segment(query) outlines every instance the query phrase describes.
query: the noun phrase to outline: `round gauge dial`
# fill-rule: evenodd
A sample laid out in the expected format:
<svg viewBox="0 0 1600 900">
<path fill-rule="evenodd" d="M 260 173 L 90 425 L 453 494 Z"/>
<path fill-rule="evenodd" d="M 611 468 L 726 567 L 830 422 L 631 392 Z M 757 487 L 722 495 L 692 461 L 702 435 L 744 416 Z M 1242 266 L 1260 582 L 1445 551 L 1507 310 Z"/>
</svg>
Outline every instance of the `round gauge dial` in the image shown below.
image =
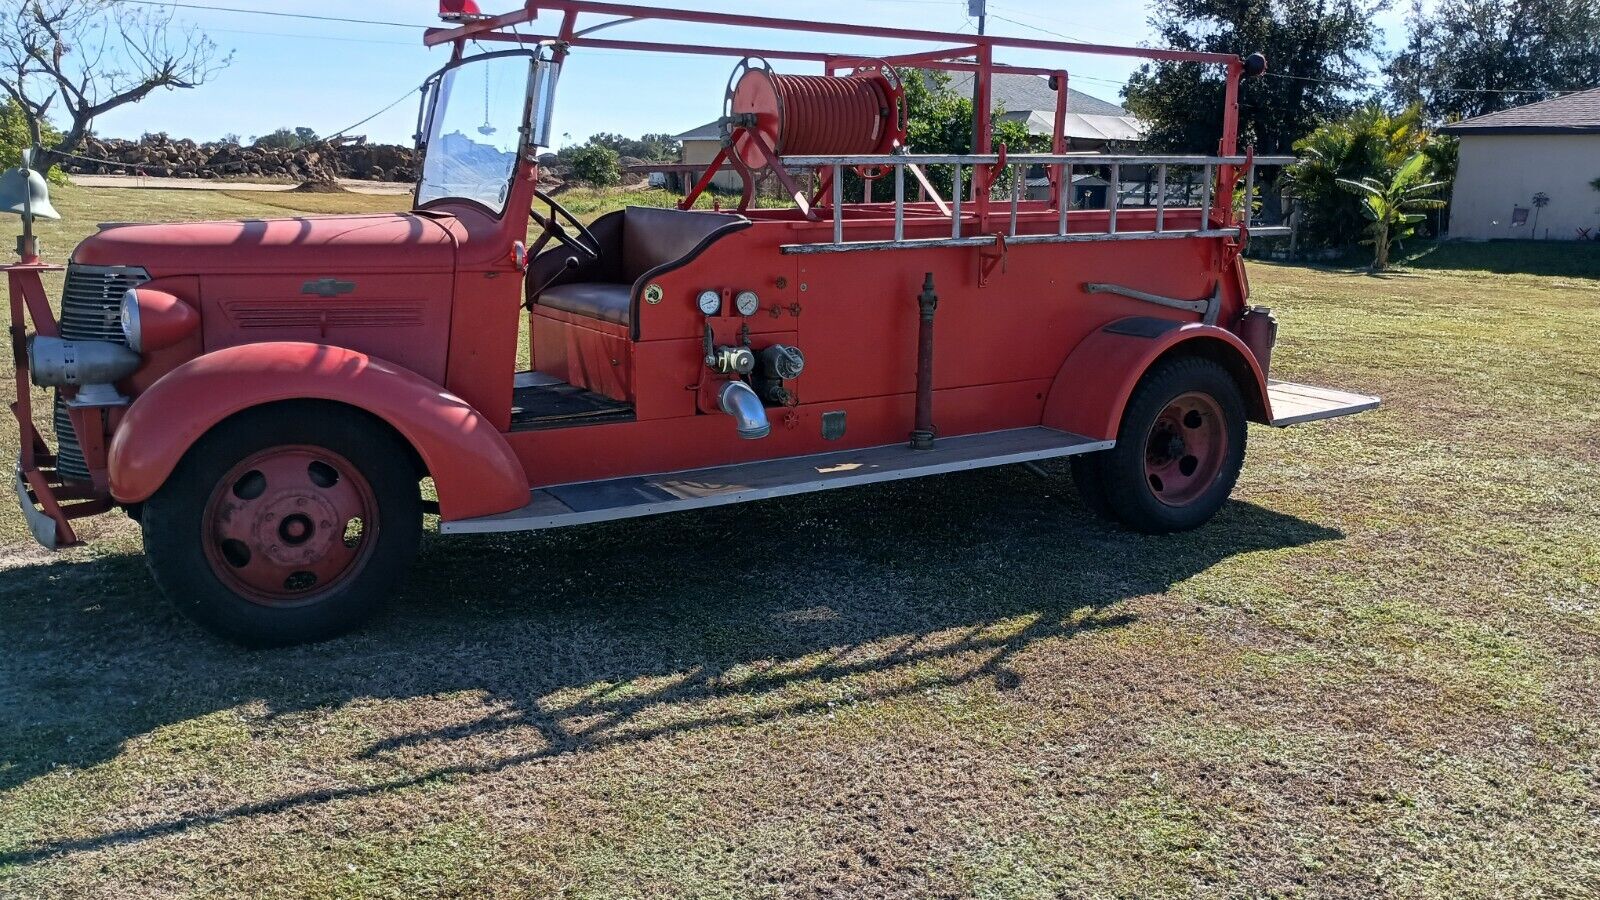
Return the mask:
<svg viewBox="0 0 1600 900">
<path fill-rule="evenodd" d="M 705 290 L 698 295 L 697 302 L 699 310 L 705 315 L 709 316 L 718 314 L 721 309 L 721 294 L 714 290 Z"/>
<path fill-rule="evenodd" d="M 736 309 L 741 316 L 750 316 L 756 313 L 760 307 L 760 298 L 755 292 L 746 290 L 737 294 L 735 300 Z"/>
</svg>

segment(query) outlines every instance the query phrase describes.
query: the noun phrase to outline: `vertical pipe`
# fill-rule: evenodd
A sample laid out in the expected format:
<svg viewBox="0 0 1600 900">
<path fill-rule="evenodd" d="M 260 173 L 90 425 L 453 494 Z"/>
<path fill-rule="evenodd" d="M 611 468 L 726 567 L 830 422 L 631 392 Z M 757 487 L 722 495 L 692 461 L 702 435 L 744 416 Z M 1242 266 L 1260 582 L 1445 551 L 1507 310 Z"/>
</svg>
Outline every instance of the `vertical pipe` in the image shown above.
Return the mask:
<svg viewBox="0 0 1600 900">
<path fill-rule="evenodd" d="M 1157 187 L 1157 209 L 1155 230 L 1158 234 L 1164 230 L 1164 223 L 1167 188 L 1167 181 L 1168 169 L 1166 164 L 1160 164 L 1157 168 L 1157 176 L 1159 180 Z"/>
<path fill-rule="evenodd" d="M 1210 229 L 1210 221 L 1213 184 L 1213 167 L 1211 163 L 1206 163 L 1204 169 L 1201 196 L 1201 216 L 1200 229 L 1205 230 Z"/>
<path fill-rule="evenodd" d="M 1014 237 L 1017 233 L 1018 209 L 1021 192 L 1024 186 L 1026 172 L 1026 168 L 1018 163 L 1009 167 L 1013 181 L 1010 200 L 1009 225 L 1009 234 Z"/>
<path fill-rule="evenodd" d="M 843 242 L 843 225 L 842 216 L 843 192 L 842 165 L 835 164 L 832 169 L 833 181 L 833 209 L 834 243 L 839 244 Z"/>
<path fill-rule="evenodd" d="M 1059 156 L 1067 153 L 1067 142 L 1065 134 L 1065 119 L 1068 109 L 1069 96 L 1068 85 L 1068 73 L 1064 70 L 1058 70 L 1052 77 L 1057 93 L 1052 138 L 1052 154 Z M 1063 206 L 1063 197 L 1070 196 L 1070 183 L 1063 183 L 1063 166 L 1055 163 L 1052 167 L 1054 178 L 1054 196 L 1052 200 L 1059 206 Z"/>
<path fill-rule="evenodd" d="M 1236 156 L 1238 150 L 1237 136 L 1239 113 L 1238 98 L 1243 69 L 1243 60 L 1233 59 L 1228 64 L 1222 133 L 1219 143 L 1219 155 L 1226 157 Z M 1217 195 L 1220 201 L 1226 193 L 1226 203 L 1222 207 L 1222 223 L 1224 227 L 1234 224 L 1233 214 L 1232 193 L 1236 176 L 1235 166 L 1228 164 L 1218 166 Z"/>
<path fill-rule="evenodd" d="M 932 408 L 934 343 L 933 336 L 934 316 L 938 300 L 934 287 L 934 279 L 931 272 L 927 272 L 918 301 L 920 316 L 918 338 L 918 364 L 916 382 L 914 428 L 910 435 L 910 447 L 914 450 L 930 450 L 934 448 L 935 431 Z"/>
<path fill-rule="evenodd" d="M 1109 194 L 1108 211 L 1108 233 L 1115 233 L 1117 229 L 1117 214 L 1120 198 L 1120 163 L 1111 163 L 1111 183 L 1108 189 Z"/>
<path fill-rule="evenodd" d="M 959 239 L 962 235 L 962 206 L 964 190 L 963 185 L 962 166 L 958 163 L 953 166 L 952 197 L 953 201 L 952 218 L 952 239 Z"/>
<path fill-rule="evenodd" d="M 1246 181 L 1241 223 L 1247 228 L 1251 226 L 1253 219 L 1253 205 L 1255 166 L 1253 162 L 1246 168 Z"/>
<path fill-rule="evenodd" d="M 904 204 L 905 187 L 904 180 L 904 164 L 898 163 L 894 167 L 894 201 L 895 205 L 894 218 L 894 241 L 898 243 L 904 239 L 904 221 L 905 217 Z"/>
<path fill-rule="evenodd" d="M 1070 161 L 1062 167 L 1062 180 L 1059 184 L 1058 197 L 1058 235 L 1066 235 L 1068 230 L 1068 210 L 1072 203 L 1073 194 L 1071 181 L 1072 165 Z"/>
</svg>

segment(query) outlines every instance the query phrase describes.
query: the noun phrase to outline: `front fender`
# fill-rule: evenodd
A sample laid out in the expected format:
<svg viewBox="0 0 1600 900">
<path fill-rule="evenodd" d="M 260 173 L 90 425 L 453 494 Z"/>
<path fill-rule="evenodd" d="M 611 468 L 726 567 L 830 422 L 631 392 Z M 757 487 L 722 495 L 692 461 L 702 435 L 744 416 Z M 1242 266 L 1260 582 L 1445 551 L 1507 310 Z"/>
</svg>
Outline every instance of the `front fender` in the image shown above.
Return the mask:
<svg viewBox="0 0 1600 900">
<path fill-rule="evenodd" d="M 195 358 L 166 374 L 133 402 L 116 431 L 108 453 L 110 488 L 114 499 L 125 504 L 145 501 L 160 488 L 182 457 L 201 435 L 229 416 L 252 407 L 274 402 L 309 399 L 339 402 L 365 411 L 388 423 L 417 451 L 435 482 L 442 519 L 455 520 L 517 509 L 528 502 L 528 478 L 503 436 L 467 402 L 408 369 L 346 348 L 303 342 L 267 342 L 234 346 Z"/>
<path fill-rule="evenodd" d="M 1271 422 L 1267 382 L 1253 353 L 1235 334 L 1221 327 L 1196 323 L 1182 323 L 1150 317 L 1128 317 L 1110 323 L 1083 339 L 1062 364 L 1046 399 L 1042 424 L 1100 440 L 1116 440 L 1124 410 L 1137 382 L 1156 361 L 1171 352 L 1196 352 L 1214 358 L 1228 368 L 1239 384 L 1250 421 Z"/>
</svg>

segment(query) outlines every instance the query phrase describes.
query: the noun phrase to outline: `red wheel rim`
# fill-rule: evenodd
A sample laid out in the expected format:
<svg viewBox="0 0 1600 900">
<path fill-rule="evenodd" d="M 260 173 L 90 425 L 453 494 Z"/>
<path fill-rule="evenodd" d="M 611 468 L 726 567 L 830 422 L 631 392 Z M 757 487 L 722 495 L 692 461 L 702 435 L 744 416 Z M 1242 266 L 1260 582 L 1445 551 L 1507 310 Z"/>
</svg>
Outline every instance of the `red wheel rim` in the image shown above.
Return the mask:
<svg viewBox="0 0 1600 900">
<path fill-rule="evenodd" d="M 1209 394 L 1190 392 L 1176 397 L 1165 407 L 1151 427 L 1146 443 L 1145 471 L 1148 487 L 1159 501 L 1170 506 L 1183 506 L 1193 502 L 1210 488 L 1222 470 L 1228 447 L 1227 427 L 1220 405 Z"/>
<path fill-rule="evenodd" d="M 342 456 L 315 446 L 279 446 L 259 452 L 236 464 L 214 487 L 202 517 L 202 538 L 206 557 L 215 575 L 234 592 L 252 602 L 275 607 L 298 606 L 316 602 L 361 571 L 377 543 L 379 520 L 375 495 L 364 476 Z"/>
</svg>

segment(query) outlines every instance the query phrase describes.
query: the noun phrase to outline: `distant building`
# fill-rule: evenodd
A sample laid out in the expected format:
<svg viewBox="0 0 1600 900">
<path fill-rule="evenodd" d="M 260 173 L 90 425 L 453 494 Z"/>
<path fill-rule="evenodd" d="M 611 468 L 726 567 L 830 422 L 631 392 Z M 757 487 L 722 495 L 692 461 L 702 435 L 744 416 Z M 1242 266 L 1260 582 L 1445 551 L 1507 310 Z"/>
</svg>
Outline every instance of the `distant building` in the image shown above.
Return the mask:
<svg viewBox="0 0 1600 900">
<path fill-rule="evenodd" d="M 1522 238 L 1570 240 L 1600 236 L 1600 192 L 1591 183 L 1600 178 L 1600 87 L 1458 122 L 1440 130 L 1460 138 L 1460 156 L 1451 205 L 1449 236 L 1466 239 Z"/>
<path fill-rule="evenodd" d="M 1087 151 L 1130 149 L 1143 139 L 1144 127 L 1126 109 L 1069 87 L 1065 128 L 1070 150 Z M 991 89 L 992 109 L 1001 111 L 1001 119 L 1024 122 L 1031 133 L 1046 135 L 1053 134 L 1056 94 L 1042 75 L 995 74 Z M 682 146 L 681 163 L 707 167 L 721 149 L 721 128 L 717 120 L 675 136 Z M 952 73 L 945 90 L 964 96 L 972 94 L 973 76 L 969 73 Z M 737 172 L 727 167 L 715 177 L 713 183 L 720 190 L 738 191 L 742 183 Z"/>
</svg>

